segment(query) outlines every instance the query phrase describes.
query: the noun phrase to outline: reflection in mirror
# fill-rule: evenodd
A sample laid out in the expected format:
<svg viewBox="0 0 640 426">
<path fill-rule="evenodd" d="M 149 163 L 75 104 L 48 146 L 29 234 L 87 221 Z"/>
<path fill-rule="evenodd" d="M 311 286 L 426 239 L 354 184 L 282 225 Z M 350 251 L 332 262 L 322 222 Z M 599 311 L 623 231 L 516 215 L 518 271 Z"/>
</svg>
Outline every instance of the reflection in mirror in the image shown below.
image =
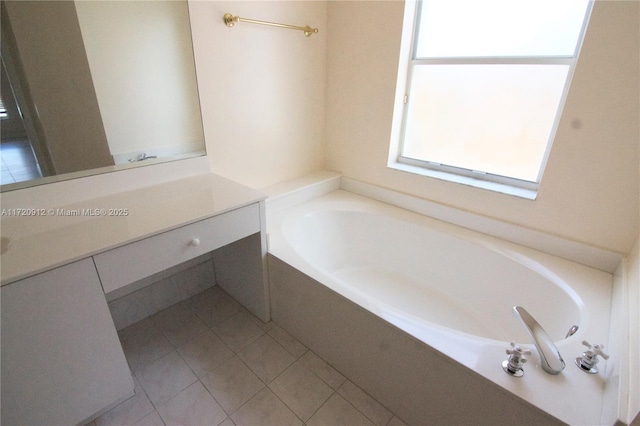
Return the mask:
<svg viewBox="0 0 640 426">
<path fill-rule="evenodd" d="M 2 170 L 2 191 L 55 181 L 189 157 L 204 154 L 204 142 L 195 71 L 187 1 L 38 1 L 2 1 L 2 67 L 0 123 Z"/>
</svg>

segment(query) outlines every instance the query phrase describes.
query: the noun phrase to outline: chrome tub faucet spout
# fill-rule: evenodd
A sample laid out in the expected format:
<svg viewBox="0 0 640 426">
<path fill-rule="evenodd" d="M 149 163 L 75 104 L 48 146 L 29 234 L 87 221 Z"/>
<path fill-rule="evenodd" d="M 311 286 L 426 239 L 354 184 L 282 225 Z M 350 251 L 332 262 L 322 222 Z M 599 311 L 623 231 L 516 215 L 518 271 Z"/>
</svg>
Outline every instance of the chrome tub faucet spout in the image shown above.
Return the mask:
<svg viewBox="0 0 640 426">
<path fill-rule="evenodd" d="M 531 337 L 538 352 L 539 353 L 542 367 L 547 373 L 555 375 L 560 373 L 565 368 L 565 363 L 556 346 L 551 338 L 538 322 L 521 306 L 515 306 L 513 310 L 515 314 L 520 320 Z"/>
</svg>

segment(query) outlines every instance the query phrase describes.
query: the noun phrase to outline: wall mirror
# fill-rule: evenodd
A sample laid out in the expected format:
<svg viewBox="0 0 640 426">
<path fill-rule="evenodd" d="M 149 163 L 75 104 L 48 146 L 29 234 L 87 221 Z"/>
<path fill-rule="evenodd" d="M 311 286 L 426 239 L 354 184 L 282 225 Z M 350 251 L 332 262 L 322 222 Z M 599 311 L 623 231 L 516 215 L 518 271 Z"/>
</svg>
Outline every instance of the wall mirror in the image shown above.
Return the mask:
<svg viewBox="0 0 640 426">
<path fill-rule="evenodd" d="M 1 190 L 5 191 L 62 180 L 186 158 L 205 154 L 204 140 L 187 1 L 136 1 L 68 0 L 40 1 L 2 0 L 1 20 L 2 66 L 0 124 L 2 169 Z"/>
</svg>

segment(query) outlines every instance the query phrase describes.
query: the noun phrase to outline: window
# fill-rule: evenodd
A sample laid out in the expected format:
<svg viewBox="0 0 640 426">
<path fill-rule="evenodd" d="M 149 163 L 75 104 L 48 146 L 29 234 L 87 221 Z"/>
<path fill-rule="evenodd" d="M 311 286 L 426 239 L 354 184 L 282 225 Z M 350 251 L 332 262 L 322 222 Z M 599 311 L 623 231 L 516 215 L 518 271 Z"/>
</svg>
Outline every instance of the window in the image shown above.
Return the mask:
<svg viewBox="0 0 640 426">
<path fill-rule="evenodd" d="M 405 32 L 403 40 L 409 61 L 405 71 L 401 68 L 398 88 L 400 101 L 396 108 L 396 115 L 401 109 L 400 138 L 390 155 L 391 167 L 420 169 L 424 172 L 465 183 L 482 182 L 479 186 L 502 190 L 506 187 L 523 189 L 536 194 L 577 57 L 590 9 L 590 0 L 538 0 L 534 2 L 521 0 L 423 0 L 408 10 L 405 22 L 413 27 L 411 33 Z"/>
</svg>

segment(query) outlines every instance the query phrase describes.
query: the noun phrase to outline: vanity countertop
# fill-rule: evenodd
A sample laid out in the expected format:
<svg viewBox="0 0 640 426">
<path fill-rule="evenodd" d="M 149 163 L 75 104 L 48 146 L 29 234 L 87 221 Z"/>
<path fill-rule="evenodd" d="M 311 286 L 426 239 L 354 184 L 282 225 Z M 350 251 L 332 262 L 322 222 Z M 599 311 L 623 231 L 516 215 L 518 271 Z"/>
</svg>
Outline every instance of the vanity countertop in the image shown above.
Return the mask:
<svg viewBox="0 0 640 426">
<path fill-rule="evenodd" d="M 44 205 L 35 209 L 3 209 L 1 223 L 2 246 L 0 272 L 2 286 L 92 255 L 233 210 L 266 199 L 265 194 L 222 177 L 211 174 L 206 174 L 96 198 L 62 206 Z"/>
</svg>

